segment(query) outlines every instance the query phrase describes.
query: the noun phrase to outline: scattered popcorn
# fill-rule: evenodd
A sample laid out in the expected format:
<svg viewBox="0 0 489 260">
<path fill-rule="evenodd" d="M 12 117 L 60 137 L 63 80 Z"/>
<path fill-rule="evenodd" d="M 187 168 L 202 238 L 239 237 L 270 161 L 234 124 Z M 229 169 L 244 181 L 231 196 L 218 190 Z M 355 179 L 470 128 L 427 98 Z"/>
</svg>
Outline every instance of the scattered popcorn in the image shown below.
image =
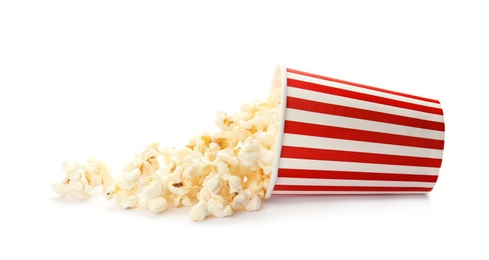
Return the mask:
<svg viewBox="0 0 489 260">
<path fill-rule="evenodd" d="M 231 204 L 231 205 L 233 209 L 237 209 L 239 208 L 241 204 L 243 204 L 246 199 L 246 195 L 243 190 L 235 196 Z"/>
<path fill-rule="evenodd" d="M 233 211 L 231 207 L 224 199 L 220 198 L 211 198 L 207 203 L 208 213 L 216 217 L 224 217 L 229 216 L 233 214 Z"/>
<path fill-rule="evenodd" d="M 152 181 L 147 185 L 143 188 L 139 194 L 138 202 L 143 208 L 147 208 L 150 209 L 150 211 L 154 212 L 154 210 L 151 210 L 149 203 L 150 203 L 150 201 L 156 198 L 163 198 L 166 192 L 166 184 L 164 184 L 162 180 L 158 179 Z M 165 201 L 165 207 L 160 207 L 161 210 L 159 212 L 164 210 L 166 207 L 166 199 Z M 154 207 L 154 203 L 153 201 L 153 205 Z"/>
<path fill-rule="evenodd" d="M 165 198 L 161 197 L 154 197 L 156 198 L 152 198 L 148 203 L 148 208 L 151 212 L 155 213 L 159 213 L 166 209 L 167 202 Z"/>
<path fill-rule="evenodd" d="M 257 161 L 259 157 L 258 151 L 259 149 L 259 144 L 258 140 L 257 140 L 252 137 L 248 137 L 245 141 L 243 145 L 243 147 L 240 151 L 238 155 L 240 160 L 245 166 L 249 166 L 253 169 L 251 170 L 255 170 L 259 167 Z"/>
<path fill-rule="evenodd" d="M 236 192 L 236 194 L 242 191 L 243 190 L 242 186 L 242 182 L 240 178 L 236 176 L 230 176 L 228 179 L 228 181 L 230 189 L 230 193 L 235 194 Z"/>
<path fill-rule="evenodd" d="M 245 190 L 246 199 L 244 205 L 246 210 L 249 211 L 254 211 L 258 210 L 261 206 L 261 198 L 254 193 L 249 190 Z"/>
<path fill-rule="evenodd" d="M 62 168 L 65 175 L 63 182 L 53 184 L 54 191 L 63 197 L 69 196 L 79 199 L 86 199 L 94 188 L 101 185 L 108 199 L 113 199 L 121 208 L 132 208 L 138 206 L 154 213 L 159 213 L 167 209 L 168 205 L 190 207 L 190 217 L 192 221 L 202 221 L 206 216 L 224 217 L 232 215 L 236 211 L 254 211 L 259 210 L 269 184 L 273 166 L 276 138 L 279 126 L 280 89 L 273 87 L 270 96 L 266 102 L 256 101 L 242 106 L 239 112 L 232 114 L 221 111 L 217 111 L 215 123 L 219 130 L 213 133 L 206 132 L 199 136 L 194 136 L 185 147 L 160 149 L 158 143 L 150 144 L 124 166 L 121 173 L 117 178 L 113 178 L 104 162 L 91 157 L 87 159 L 87 164 L 63 162 Z"/>
<path fill-rule="evenodd" d="M 204 219 L 208 214 L 208 208 L 206 203 L 204 202 L 200 202 L 197 204 L 192 208 L 190 216 L 192 221 L 200 221 Z"/>
<path fill-rule="evenodd" d="M 100 161 L 93 157 L 89 157 L 86 164 L 78 163 L 63 162 L 62 167 L 65 174 L 65 177 L 62 183 L 54 183 L 52 186 L 55 192 L 64 197 L 71 196 L 77 199 L 82 200 L 87 199 L 94 188 L 102 184 L 104 192 L 112 180 L 105 162 Z"/>
<path fill-rule="evenodd" d="M 225 148 L 227 149 L 221 150 L 217 153 L 217 159 L 219 159 L 219 160 L 227 163 L 230 165 L 236 165 L 238 164 L 238 160 L 235 155 L 233 149 L 229 148 Z"/>
<path fill-rule="evenodd" d="M 138 203 L 138 194 L 141 189 L 142 177 L 151 176 L 159 169 L 159 163 L 157 159 L 159 155 L 158 147 L 159 143 L 154 143 L 145 148 L 141 154 L 132 159 L 129 163 L 124 166 L 124 171 L 107 190 L 107 198 L 110 199 L 114 198 L 119 205 L 123 208 L 134 208 Z"/>
<path fill-rule="evenodd" d="M 193 204 L 191 200 L 188 196 L 185 196 L 181 201 L 182 205 L 186 207 L 190 207 L 194 205 Z"/>
<path fill-rule="evenodd" d="M 168 186 L 169 189 L 171 193 L 179 197 L 181 197 L 185 196 L 188 192 L 189 191 L 184 188 L 184 184 L 181 182 L 171 182 Z"/>
<path fill-rule="evenodd" d="M 217 127 L 218 127 L 223 131 L 227 131 L 231 130 L 234 124 L 234 121 L 232 117 L 228 115 L 225 111 L 220 110 L 220 111 L 217 112 L 215 123 Z"/>
</svg>

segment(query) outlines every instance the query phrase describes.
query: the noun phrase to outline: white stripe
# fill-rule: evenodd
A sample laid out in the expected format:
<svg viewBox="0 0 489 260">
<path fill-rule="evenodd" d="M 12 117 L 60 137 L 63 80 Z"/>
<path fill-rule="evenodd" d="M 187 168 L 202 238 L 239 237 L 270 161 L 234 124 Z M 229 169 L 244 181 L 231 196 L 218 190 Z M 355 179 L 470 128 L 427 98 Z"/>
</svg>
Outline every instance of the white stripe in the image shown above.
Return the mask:
<svg viewBox="0 0 489 260">
<path fill-rule="evenodd" d="M 398 165 L 376 164 L 362 163 L 319 160 L 293 159 L 291 158 L 280 158 L 278 168 L 289 169 L 319 170 L 341 171 L 364 172 L 386 173 L 401 174 L 409 174 L 430 175 L 437 176 L 439 172 L 439 168 L 431 167 L 408 166 Z"/>
<path fill-rule="evenodd" d="M 367 187 L 415 187 L 430 188 L 434 187 L 435 183 L 433 182 L 419 182 L 397 181 L 389 181 L 367 180 L 351 180 L 329 179 L 300 178 L 292 178 L 278 177 L 276 181 L 275 185 L 294 185 L 317 186 L 344 186 Z"/>
<path fill-rule="evenodd" d="M 350 107 L 391 114 L 413 118 L 422 119 L 437 122 L 444 122 L 444 119 L 442 115 L 440 115 L 423 112 L 392 106 L 345 97 L 323 93 L 303 89 L 287 86 L 287 96 L 303 99 L 324 103 L 332 104 Z"/>
<path fill-rule="evenodd" d="M 284 133 L 282 141 L 283 146 L 303 147 L 307 148 L 324 149 L 348 151 L 373 153 L 380 154 L 389 154 L 405 156 L 411 156 L 429 158 L 442 159 L 443 150 L 432 149 L 395 145 L 376 143 L 357 141 L 337 139 L 331 138 L 310 136 Z"/>
<path fill-rule="evenodd" d="M 383 97 L 396 100 L 407 102 L 420 105 L 436 108 L 441 108 L 441 104 L 420 100 L 398 95 L 388 93 L 369 89 L 336 82 L 317 78 L 298 74 L 294 73 L 288 72 L 286 77 L 293 79 L 312 83 L 329 86 L 333 87 L 352 91 L 367 94 Z"/>
<path fill-rule="evenodd" d="M 372 131 L 377 132 L 394 134 L 408 136 L 419 137 L 440 140 L 444 140 L 444 132 L 442 131 L 430 130 L 405 126 L 385 123 L 367 120 L 331 115 L 287 108 L 285 114 L 285 120 L 330 126 L 341 127 L 353 129 Z"/>
<path fill-rule="evenodd" d="M 279 190 L 275 191 L 276 190 L 272 191 L 273 196 L 274 195 L 348 195 L 358 195 L 379 194 L 425 194 L 429 192 L 423 192 L 415 191 L 417 192 L 401 191 L 392 191 L 388 192 L 380 191 L 381 192 L 373 191 L 363 191 L 365 192 L 359 191 L 283 191 Z"/>
</svg>

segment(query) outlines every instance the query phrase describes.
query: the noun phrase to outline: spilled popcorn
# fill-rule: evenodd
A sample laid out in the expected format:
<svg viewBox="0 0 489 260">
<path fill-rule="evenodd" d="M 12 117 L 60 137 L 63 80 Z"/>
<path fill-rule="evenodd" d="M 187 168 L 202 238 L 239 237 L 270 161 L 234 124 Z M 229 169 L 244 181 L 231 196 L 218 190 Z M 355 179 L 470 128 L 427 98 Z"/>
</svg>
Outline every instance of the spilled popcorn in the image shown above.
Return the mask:
<svg viewBox="0 0 489 260">
<path fill-rule="evenodd" d="M 87 199 L 94 188 L 101 185 L 108 199 L 112 199 L 121 207 L 126 209 L 140 207 L 159 214 L 170 206 L 175 207 L 192 207 L 190 214 L 191 221 L 199 221 L 208 216 L 223 217 L 229 216 L 239 210 L 254 211 L 259 210 L 268 188 L 273 167 L 275 150 L 279 128 L 279 105 L 281 101 L 281 89 L 275 87 L 266 101 L 256 101 L 242 106 L 239 112 L 231 114 L 218 110 L 215 123 L 219 130 L 213 133 L 206 133 L 192 138 L 186 146 L 179 148 L 160 148 L 158 143 L 150 144 L 124 166 L 121 174 L 116 178 L 111 176 L 105 162 L 89 157 L 86 163 L 72 163 L 64 162 L 62 166 L 65 176 L 64 181 L 51 185 L 55 192 L 64 197 L 71 197 L 82 200 Z"/>
</svg>

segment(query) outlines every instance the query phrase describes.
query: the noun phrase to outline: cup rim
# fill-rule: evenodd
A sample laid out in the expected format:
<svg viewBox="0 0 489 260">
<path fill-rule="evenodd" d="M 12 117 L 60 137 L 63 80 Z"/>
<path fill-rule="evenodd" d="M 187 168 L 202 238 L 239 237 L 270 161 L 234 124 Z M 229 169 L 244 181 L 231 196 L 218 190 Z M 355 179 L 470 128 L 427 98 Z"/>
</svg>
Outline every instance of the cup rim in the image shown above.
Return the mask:
<svg viewBox="0 0 489 260">
<path fill-rule="evenodd" d="M 279 162 L 281 156 L 281 152 L 283 136 L 285 120 L 285 116 L 287 96 L 287 90 L 286 86 L 287 82 L 287 76 L 286 67 L 283 62 L 279 62 L 275 70 L 274 75 L 272 79 L 272 84 L 271 89 L 279 87 L 281 88 L 281 100 L 279 112 L 280 112 L 279 122 L 275 146 L 275 152 L 272 171 L 271 173 L 269 182 L 265 196 L 265 199 L 268 199 L 271 195 L 275 185 L 278 176 Z M 281 80 L 278 83 L 277 80 Z"/>
</svg>

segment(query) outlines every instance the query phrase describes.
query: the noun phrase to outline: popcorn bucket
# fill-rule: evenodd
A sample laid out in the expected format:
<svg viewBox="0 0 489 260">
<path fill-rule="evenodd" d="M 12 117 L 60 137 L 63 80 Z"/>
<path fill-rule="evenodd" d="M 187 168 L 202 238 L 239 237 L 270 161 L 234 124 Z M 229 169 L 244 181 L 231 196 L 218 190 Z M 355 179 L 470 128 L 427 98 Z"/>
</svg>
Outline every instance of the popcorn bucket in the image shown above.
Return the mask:
<svg viewBox="0 0 489 260">
<path fill-rule="evenodd" d="M 271 90 L 281 88 L 281 123 L 277 140 L 275 161 L 266 198 L 274 194 L 417 194 L 430 192 L 436 183 L 442 162 L 444 143 L 444 121 L 443 112 L 439 101 L 317 75 L 287 68 L 283 65 L 279 65 L 275 73 Z"/>
</svg>

